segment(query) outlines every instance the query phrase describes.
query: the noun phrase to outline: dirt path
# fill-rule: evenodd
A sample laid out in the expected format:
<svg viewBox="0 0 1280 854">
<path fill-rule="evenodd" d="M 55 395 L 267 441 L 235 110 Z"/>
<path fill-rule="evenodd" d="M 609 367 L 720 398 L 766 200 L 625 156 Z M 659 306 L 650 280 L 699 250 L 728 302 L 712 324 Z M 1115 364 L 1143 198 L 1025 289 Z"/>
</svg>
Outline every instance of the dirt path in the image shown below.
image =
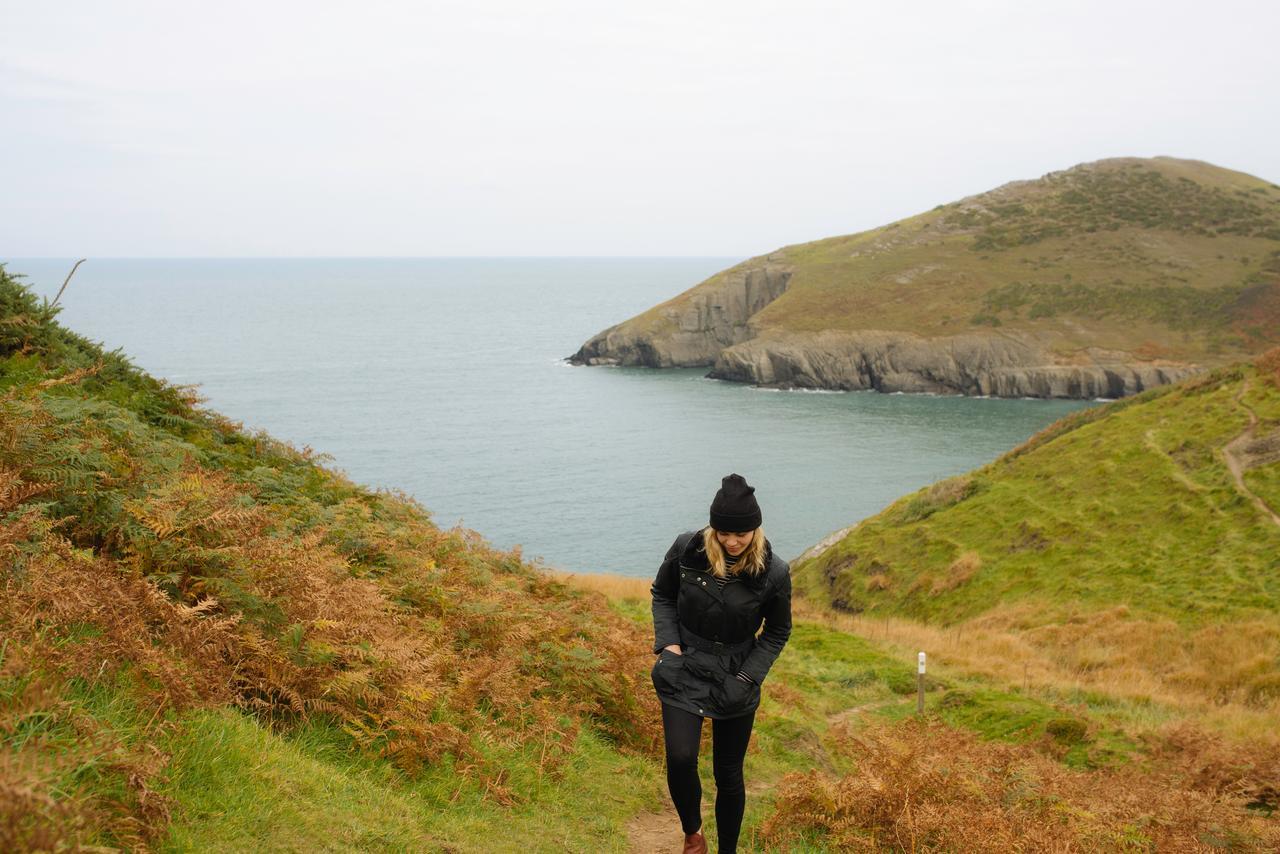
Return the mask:
<svg viewBox="0 0 1280 854">
<path fill-rule="evenodd" d="M 683 838 L 681 832 L 679 818 L 669 800 L 662 811 L 639 814 L 627 824 L 630 854 L 667 854 L 680 851 Z M 746 786 L 747 797 L 752 798 L 770 790 L 772 782 L 748 780 Z M 708 793 L 704 792 L 703 812 L 705 817 L 711 807 L 705 800 Z"/>
<path fill-rule="evenodd" d="M 669 801 L 663 811 L 639 814 L 628 823 L 627 828 L 631 854 L 667 854 L 680 851 L 683 838 L 680 829 L 679 817 Z"/>
<path fill-rule="evenodd" d="M 1249 387 L 1246 379 L 1233 401 L 1247 411 L 1250 419 L 1249 426 L 1240 434 L 1223 448 L 1223 456 L 1239 491 L 1253 502 L 1263 514 L 1270 518 L 1275 525 L 1280 526 L 1280 516 L 1262 498 L 1251 491 L 1244 482 L 1243 473 L 1249 468 L 1246 449 L 1253 441 L 1259 420 L 1253 409 L 1243 402 L 1243 397 Z"/>
<path fill-rule="evenodd" d="M 834 724 L 842 722 L 856 715 L 874 708 L 884 705 L 884 701 L 878 702 L 867 703 L 840 711 L 828 717 L 828 724 Z"/>
<path fill-rule="evenodd" d="M 630 854 L 669 854 L 680 851 L 682 840 L 679 819 L 673 805 L 667 800 L 663 810 L 638 814 L 627 825 Z M 828 724 L 836 724 L 882 704 L 873 702 L 841 710 L 828 716 Z M 747 780 L 746 789 L 748 798 L 756 797 L 771 790 L 776 781 L 760 780 Z M 710 806 L 705 800 L 708 793 L 704 792 L 703 812 L 705 817 Z"/>
</svg>

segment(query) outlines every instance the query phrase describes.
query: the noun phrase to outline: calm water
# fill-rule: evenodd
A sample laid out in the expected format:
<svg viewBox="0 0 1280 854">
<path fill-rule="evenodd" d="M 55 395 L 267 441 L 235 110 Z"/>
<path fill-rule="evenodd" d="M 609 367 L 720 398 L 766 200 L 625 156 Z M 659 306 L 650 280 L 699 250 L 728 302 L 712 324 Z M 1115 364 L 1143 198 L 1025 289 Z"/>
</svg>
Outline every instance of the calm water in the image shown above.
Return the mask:
<svg viewBox="0 0 1280 854">
<path fill-rule="evenodd" d="M 570 570 L 650 576 L 676 532 L 705 524 L 707 508 L 722 475 L 737 470 L 756 486 L 770 540 L 789 559 L 830 532 L 878 511 L 901 494 L 989 461 L 1081 403 L 853 393 L 778 392 L 707 380 L 700 371 L 569 367 L 562 362 L 591 334 L 668 298 L 740 258 L 673 259 L 527 259 L 91 260 L 81 267 L 62 300 L 61 322 L 111 349 L 120 348 L 141 368 L 177 383 L 198 383 L 210 406 L 254 429 L 334 455 L 333 465 L 363 484 L 401 488 L 419 499 L 443 527 L 462 522 L 503 548 L 522 543 L 525 555 Z M 27 259 L 7 263 L 40 293 L 53 297 L 71 265 L 67 260 Z"/>
</svg>

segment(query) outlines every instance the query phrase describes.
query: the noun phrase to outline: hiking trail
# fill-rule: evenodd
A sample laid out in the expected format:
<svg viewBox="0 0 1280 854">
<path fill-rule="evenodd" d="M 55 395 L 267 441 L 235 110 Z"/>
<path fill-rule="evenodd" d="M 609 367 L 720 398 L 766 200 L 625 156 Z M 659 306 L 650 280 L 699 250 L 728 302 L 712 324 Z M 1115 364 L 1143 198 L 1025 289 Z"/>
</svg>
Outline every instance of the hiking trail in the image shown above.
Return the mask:
<svg viewBox="0 0 1280 854">
<path fill-rule="evenodd" d="M 1245 483 L 1243 475 L 1248 469 L 1280 458 L 1280 434 L 1273 433 L 1255 442 L 1255 435 L 1259 422 L 1256 412 L 1244 402 L 1243 398 L 1249 387 L 1249 382 L 1245 380 L 1233 400 L 1248 413 L 1250 422 L 1247 428 L 1223 447 L 1222 454 L 1238 490 L 1253 502 L 1264 515 L 1270 518 L 1273 523 L 1280 527 L 1280 516 L 1259 496 L 1250 490 Z"/>
<path fill-rule="evenodd" d="M 627 825 L 629 845 L 629 854 L 668 854 L 679 851 L 682 839 L 679 818 L 670 800 L 664 797 L 664 808 L 658 811 L 641 813 L 632 818 Z M 829 715 L 827 719 L 829 725 L 838 723 L 883 704 L 887 701 L 878 701 L 843 709 Z M 778 780 L 756 780 L 746 781 L 746 791 L 749 799 L 771 791 Z M 704 790 L 703 816 L 709 816 L 711 805 L 705 801 L 708 795 L 714 794 Z"/>
</svg>

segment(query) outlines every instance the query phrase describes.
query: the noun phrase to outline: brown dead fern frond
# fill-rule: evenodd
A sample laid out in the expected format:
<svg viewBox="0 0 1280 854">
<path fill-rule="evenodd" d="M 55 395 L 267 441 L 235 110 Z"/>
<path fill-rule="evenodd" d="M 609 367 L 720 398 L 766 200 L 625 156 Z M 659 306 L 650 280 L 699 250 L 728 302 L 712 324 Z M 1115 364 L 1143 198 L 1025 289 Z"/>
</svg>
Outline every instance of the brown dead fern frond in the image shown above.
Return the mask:
<svg viewBox="0 0 1280 854">
<path fill-rule="evenodd" d="M 762 825 L 759 841 L 784 846 L 807 833 L 840 850 L 997 851 L 1021 850 L 1085 852 L 1129 846 L 1162 851 L 1202 851 L 1210 838 L 1227 838 L 1240 850 L 1272 850 L 1280 841 L 1280 822 L 1246 808 L 1246 795 L 1233 784 L 1215 791 L 1198 782 L 1179 761 L 1159 761 L 1148 767 L 1128 766 L 1088 771 L 1072 771 L 1031 747 L 984 742 L 971 732 L 950 728 L 934 718 L 874 726 L 858 734 L 843 733 L 836 739 L 857 770 L 839 779 L 816 772 L 786 777 L 772 814 Z M 1203 757 L 1204 746 L 1196 743 L 1191 752 Z"/>
</svg>

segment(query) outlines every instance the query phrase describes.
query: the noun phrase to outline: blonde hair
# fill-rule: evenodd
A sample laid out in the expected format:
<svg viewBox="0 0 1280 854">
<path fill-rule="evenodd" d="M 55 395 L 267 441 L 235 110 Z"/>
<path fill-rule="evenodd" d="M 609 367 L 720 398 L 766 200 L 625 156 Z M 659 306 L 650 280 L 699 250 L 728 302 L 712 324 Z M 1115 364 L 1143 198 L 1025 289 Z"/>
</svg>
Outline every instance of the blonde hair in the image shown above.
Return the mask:
<svg viewBox="0 0 1280 854">
<path fill-rule="evenodd" d="M 732 568 L 734 573 L 756 576 L 765 571 L 765 539 L 763 527 L 755 528 L 751 541 Z M 716 536 L 716 529 L 709 526 L 702 531 L 703 544 L 713 576 L 724 578 L 730 573 L 725 560 L 726 555 L 724 550 Z"/>
</svg>

